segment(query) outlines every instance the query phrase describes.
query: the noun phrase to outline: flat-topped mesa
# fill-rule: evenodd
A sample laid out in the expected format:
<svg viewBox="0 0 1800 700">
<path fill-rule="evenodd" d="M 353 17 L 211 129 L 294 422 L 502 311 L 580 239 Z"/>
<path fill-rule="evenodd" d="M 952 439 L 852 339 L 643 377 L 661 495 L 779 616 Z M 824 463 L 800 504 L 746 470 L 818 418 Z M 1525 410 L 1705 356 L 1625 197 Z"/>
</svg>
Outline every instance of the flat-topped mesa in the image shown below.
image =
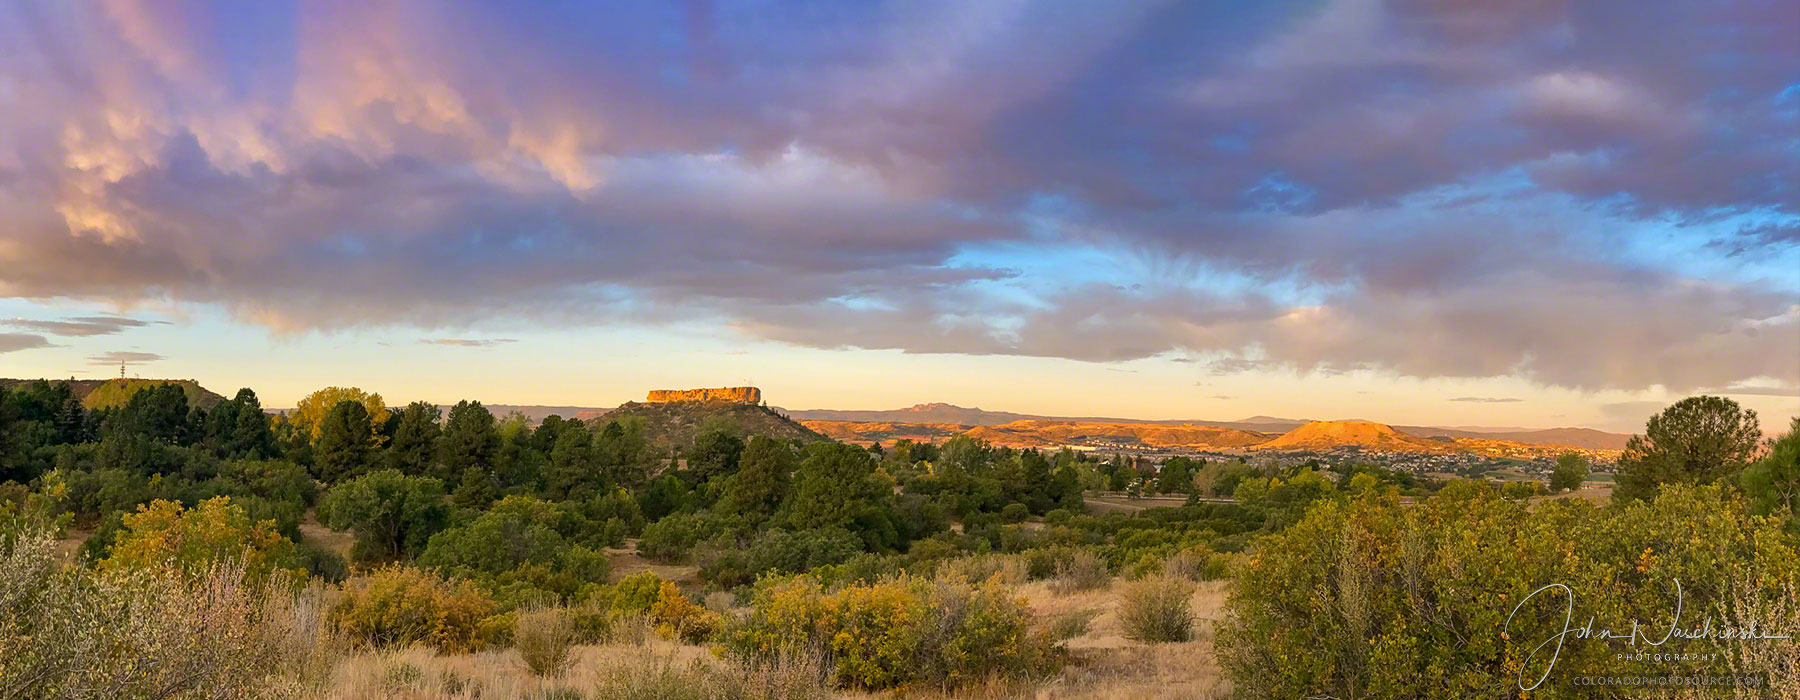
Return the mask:
<svg viewBox="0 0 1800 700">
<path fill-rule="evenodd" d="M 681 402 L 705 402 L 759 404 L 762 399 L 760 389 L 753 387 L 726 387 L 683 390 L 653 390 L 649 392 L 646 401 L 650 403 Z"/>
</svg>

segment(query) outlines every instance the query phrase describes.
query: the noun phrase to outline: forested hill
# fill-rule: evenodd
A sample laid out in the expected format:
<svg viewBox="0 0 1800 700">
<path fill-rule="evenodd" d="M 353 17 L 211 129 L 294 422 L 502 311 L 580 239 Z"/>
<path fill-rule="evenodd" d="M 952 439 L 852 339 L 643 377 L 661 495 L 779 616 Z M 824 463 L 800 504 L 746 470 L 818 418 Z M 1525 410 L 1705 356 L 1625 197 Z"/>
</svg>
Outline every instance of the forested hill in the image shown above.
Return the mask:
<svg viewBox="0 0 1800 700">
<path fill-rule="evenodd" d="M 714 402 L 668 402 L 650 403 L 628 402 L 602 416 L 601 421 L 638 421 L 653 443 L 661 447 L 684 448 L 693 444 L 695 437 L 710 427 L 722 426 L 747 435 L 762 435 L 779 439 L 806 442 L 825 441 L 829 438 L 764 406 L 753 404 Z"/>
<path fill-rule="evenodd" d="M 67 383 L 76 397 L 82 401 L 84 408 L 91 410 L 123 406 L 135 393 L 143 388 L 159 384 L 174 384 L 180 386 L 187 397 L 190 406 L 208 408 L 226 398 L 199 385 L 195 379 L 151 379 L 133 378 L 93 379 L 61 379 L 41 380 L 0 378 L 0 388 L 9 389 L 21 384 L 36 381 L 47 381 L 51 383 Z"/>
</svg>

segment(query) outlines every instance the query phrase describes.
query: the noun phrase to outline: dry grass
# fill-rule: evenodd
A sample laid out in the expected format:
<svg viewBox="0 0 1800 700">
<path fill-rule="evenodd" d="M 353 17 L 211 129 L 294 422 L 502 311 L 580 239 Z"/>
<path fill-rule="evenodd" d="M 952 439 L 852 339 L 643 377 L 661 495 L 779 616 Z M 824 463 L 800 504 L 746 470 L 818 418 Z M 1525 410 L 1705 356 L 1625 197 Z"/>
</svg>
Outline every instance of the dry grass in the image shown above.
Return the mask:
<svg viewBox="0 0 1800 700">
<path fill-rule="evenodd" d="M 424 646 L 369 652 L 346 659 L 335 667 L 329 690 L 323 697 L 335 700 L 418 700 L 445 698 L 496 700 L 555 697 L 573 692 L 584 698 L 598 697 L 593 692 L 609 681 L 619 659 L 665 659 L 674 664 L 722 663 L 702 647 L 672 643 L 653 636 L 641 643 L 593 645 L 572 648 L 569 665 L 561 672 L 543 676 L 533 675 L 517 651 L 511 649 L 470 654 L 439 655 Z"/>
<path fill-rule="evenodd" d="M 1226 590 L 1221 582 L 1199 583 L 1187 600 L 1196 614 L 1195 641 L 1147 645 L 1127 639 L 1117 611 L 1129 582 L 1115 580 L 1100 588 L 1064 594 L 1053 593 L 1047 580 L 1023 585 L 1015 589 L 1044 621 L 1086 619 L 1085 629 L 1066 641 L 1071 662 L 1055 677 L 977 684 L 950 692 L 915 689 L 899 695 L 830 690 L 823 685 L 824 669 L 804 659 L 786 659 L 758 669 L 718 655 L 707 648 L 616 628 L 606 644 L 573 647 L 567 669 L 539 677 L 532 674 L 516 649 L 440 656 L 423 647 L 370 652 L 349 658 L 336 665 L 325 697 L 340 700 L 455 698 L 502 700 L 515 698 L 537 700 L 735 698 L 754 700 L 781 698 L 1042 698 L 1097 700 L 1104 698 L 1225 698 L 1231 689 L 1215 661 L 1211 638 L 1211 623 L 1222 616 Z"/>
<path fill-rule="evenodd" d="M 1194 642 L 1145 645 L 1127 638 L 1118 614 L 1122 591 L 1129 582 L 1115 579 L 1109 587 L 1067 594 L 1056 594 L 1045 581 L 1019 587 L 1018 591 L 1039 615 L 1051 620 L 1067 616 L 1092 614 L 1083 633 L 1066 641 L 1071 660 L 1060 675 L 1041 684 L 1034 693 L 1039 698 L 1097 700 L 1103 698 L 1147 699 L 1154 698 L 1223 698 L 1229 696 L 1231 687 L 1215 659 L 1211 628 L 1224 614 L 1227 587 L 1223 581 L 1197 584 L 1188 599 L 1196 619 Z"/>
</svg>

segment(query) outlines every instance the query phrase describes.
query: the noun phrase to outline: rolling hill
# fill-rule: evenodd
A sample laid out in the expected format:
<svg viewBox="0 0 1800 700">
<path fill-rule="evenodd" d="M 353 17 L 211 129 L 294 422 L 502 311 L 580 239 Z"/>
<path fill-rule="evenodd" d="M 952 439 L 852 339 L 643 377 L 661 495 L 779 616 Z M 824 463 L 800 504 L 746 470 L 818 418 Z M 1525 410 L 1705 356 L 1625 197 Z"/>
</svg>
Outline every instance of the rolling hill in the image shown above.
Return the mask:
<svg viewBox="0 0 1800 700">
<path fill-rule="evenodd" d="M 1232 428 L 1192 424 L 1167 425 L 1159 424 L 1040 420 L 1033 419 L 971 430 L 970 434 L 1000 445 L 1019 446 L 1109 443 L 1119 445 L 1165 448 L 1239 448 L 1266 442 L 1269 435 Z"/>
<path fill-rule="evenodd" d="M 1295 428 L 1273 439 L 1253 446 L 1256 450 L 1302 451 L 1320 451 L 1350 447 L 1373 451 L 1398 452 L 1446 452 L 1457 451 L 1454 442 L 1436 440 L 1406 434 L 1388 425 L 1363 421 L 1314 421 Z"/>
<path fill-rule="evenodd" d="M 827 440 L 826 436 L 762 405 L 739 403 L 678 401 L 650 403 L 628 402 L 599 416 L 597 420 L 635 420 L 642 424 L 652 443 L 661 448 L 683 449 L 691 446 L 698 435 L 711 424 L 729 426 L 741 435 L 763 435 L 774 438 L 807 442 Z"/>
<path fill-rule="evenodd" d="M 45 380 L 54 383 L 68 383 L 75 396 L 83 402 L 84 407 L 90 410 L 122 406 L 140 389 L 159 384 L 175 384 L 181 386 L 190 406 L 208 408 L 226 398 L 199 385 L 195 379 L 162 379 L 114 378 L 107 379 Z M 16 385 L 38 380 L 18 379 L 0 379 L 0 387 L 10 388 Z"/>
</svg>

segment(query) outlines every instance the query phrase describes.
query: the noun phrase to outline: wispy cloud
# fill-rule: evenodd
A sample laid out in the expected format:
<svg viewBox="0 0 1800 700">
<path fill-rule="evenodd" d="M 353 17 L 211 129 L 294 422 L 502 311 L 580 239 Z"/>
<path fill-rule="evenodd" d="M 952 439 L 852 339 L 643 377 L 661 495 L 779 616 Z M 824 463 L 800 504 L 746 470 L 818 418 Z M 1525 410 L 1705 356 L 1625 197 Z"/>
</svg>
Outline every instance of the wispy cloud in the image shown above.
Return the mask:
<svg viewBox="0 0 1800 700">
<path fill-rule="evenodd" d="M 147 363 L 167 359 L 158 353 L 131 351 L 113 351 L 89 357 L 90 364 L 101 365 L 114 365 L 122 363 Z"/>
<path fill-rule="evenodd" d="M 1510 403 L 1521 402 L 1523 399 L 1508 397 L 1487 397 L 1466 396 L 1448 399 L 1454 402 L 1477 403 Z"/>
<path fill-rule="evenodd" d="M 33 330 L 54 335 L 83 337 L 114 334 L 126 329 L 147 326 L 152 322 L 120 316 L 83 316 L 54 320 L 40 320 L 16 318 L 0 322 L 5 325 Z"/>
<path fill-rule="evenodd" d="M 37 348 L 52 347 L 51 343 L 45 338 L 39 335 L 31 334 L 7 333 L 0 333 L 0 353 L 4 353 Z"/>
<path fill-rule="evenodd" d="M 1739 386 L 1741 387 L 1726 387 L 1700 391 L 1695 393 L 1708 394 L 1733 395 L 1769 396 L 1780 397 L 1800 397 L 1800 387 Z"/>
<path fill-rule="evenodd" d="M 491 339 L 434 338 L 420 340 L 425 344 L 484 348 L 517 342 L 516 339 L 505 338 Z"/>
</svg>

